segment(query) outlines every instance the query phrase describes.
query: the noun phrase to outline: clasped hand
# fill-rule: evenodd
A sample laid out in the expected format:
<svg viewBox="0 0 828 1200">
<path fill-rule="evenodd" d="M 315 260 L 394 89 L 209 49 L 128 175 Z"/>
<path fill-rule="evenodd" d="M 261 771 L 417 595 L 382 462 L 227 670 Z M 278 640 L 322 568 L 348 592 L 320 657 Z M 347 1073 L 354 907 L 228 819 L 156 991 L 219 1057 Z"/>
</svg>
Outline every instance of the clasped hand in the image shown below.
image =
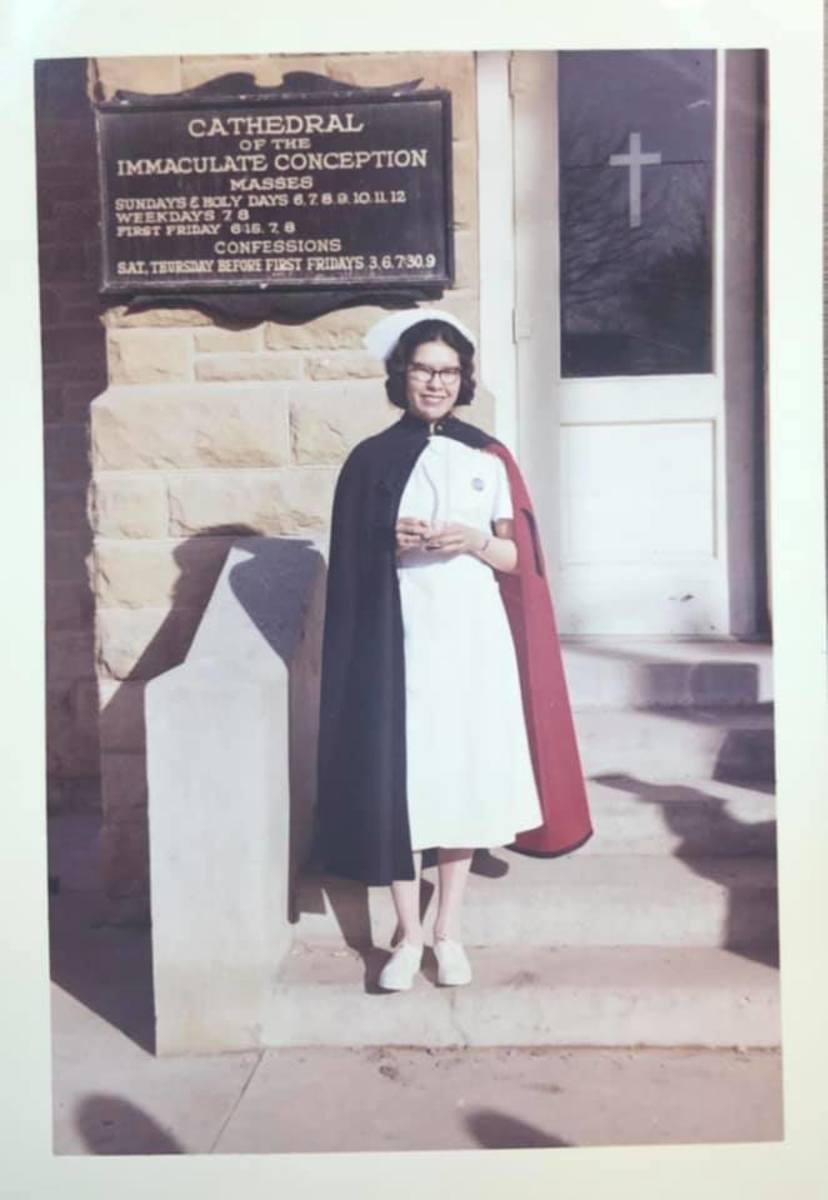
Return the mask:
<svg viewBox="0 0 828 1200">
<path fill-rule="evenodd" d="M 458 523 L 447 523 L 436 527 L 421 519 L 404 517 L 399 519 L 396 525 L 396 541 L 398 552 L 417 548 L 446 554 L 475 553 L 482 549 L 486 541 L 486 536 L 481 530 Z"/>
</svg>

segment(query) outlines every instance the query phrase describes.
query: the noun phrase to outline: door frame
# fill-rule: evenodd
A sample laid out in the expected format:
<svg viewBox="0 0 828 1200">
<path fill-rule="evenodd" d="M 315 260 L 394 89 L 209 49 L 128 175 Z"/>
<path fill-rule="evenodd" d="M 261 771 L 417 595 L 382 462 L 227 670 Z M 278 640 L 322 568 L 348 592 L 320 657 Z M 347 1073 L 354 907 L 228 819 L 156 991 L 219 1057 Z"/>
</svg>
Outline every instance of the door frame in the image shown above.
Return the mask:
<svg viewBox="0 0 828 1200">
<path fill-rule="evenodd" d="M 482 384 L 494 394 L 495 434 L 510 447 L 531 481 L 553 586 L 560 573 L 558 474 L 547 470 L 550 458 L 559 463 L 561 405 L 557 143 L 532 184 L 532 193 L 545 195 L 544 212 L 515 187 L 515 163 L 539 135 L 537 111 L 557 111 L 557 55 L 555 51 L 477 53 L 481 371 Z M 713 381 L 722 391 L 715 427 L 716 555 L 724 556 L 723 636 L 755 637 L 766 629 L 764 428 L 762 343 L 764 322 L 764 124 L 761 101 L 765 64 L 764 52 L 716 51 L 717 104 L 714 203 Z M 526 352 L 538 319 L 557 332 L 553 338 L 535 338 L 531 353 Z M 518 269 L 534 274 L 527 286 L 516 287 Z M 528 293 L 542 302 L 522 306 L 520 298 Z M 550 269 L 557 286 L 549 288 Z"/>
</svg>

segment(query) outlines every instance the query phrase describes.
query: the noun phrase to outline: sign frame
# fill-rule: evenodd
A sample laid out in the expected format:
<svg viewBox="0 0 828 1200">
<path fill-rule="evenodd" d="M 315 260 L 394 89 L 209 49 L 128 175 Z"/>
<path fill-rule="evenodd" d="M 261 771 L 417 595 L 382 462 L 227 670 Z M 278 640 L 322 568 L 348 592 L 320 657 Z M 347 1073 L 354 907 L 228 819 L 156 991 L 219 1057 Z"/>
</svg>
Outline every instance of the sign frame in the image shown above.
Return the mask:
<svg viewBox="0 0 828 1200">
<path fill-rule="evenodd" d="M 111 100 L 99 100 L 95 107 L 99 186 L 101 260 L 99 294 L 104 305 L 127 305 L 129 313 L 157 307 L 193 307 L 217 318 L 245 326 L 267 319 L 296 324 L 337 309 L 367 304 L 390 308 L 407 308 L 422 300 L 439 299 L 455 282 L 451 92 L 439 88 L 419 90 L 420 79 L 384 87 L 358 87 L 310 72 L 288 72 L 278 87 L 259 87 L 250 73 L 226 74 L 190 90 L 154 95 L 119 90 Z M 272 281 L 231 276 L 220 280 L 187 280 L 152 277 L 143 285 L 131 278 L 119 280 L 114 275 L 111 251 L 112 236 L 111 197 L 107 186 L 106 149 L 102 119 L 116 112 L 128 120 L 131 114 L 209 109 L 290 108 L 318 104 L 333 108 L 381 103 L 400 105 L 423 101 L 439 101 L 442 151 L 437 169 L 441 170 L 440 193 L 445 271 L 433 279 L 404 278 L 309 281 L 306 277 L 292 283 L 279 276 Z"/>
</svg>

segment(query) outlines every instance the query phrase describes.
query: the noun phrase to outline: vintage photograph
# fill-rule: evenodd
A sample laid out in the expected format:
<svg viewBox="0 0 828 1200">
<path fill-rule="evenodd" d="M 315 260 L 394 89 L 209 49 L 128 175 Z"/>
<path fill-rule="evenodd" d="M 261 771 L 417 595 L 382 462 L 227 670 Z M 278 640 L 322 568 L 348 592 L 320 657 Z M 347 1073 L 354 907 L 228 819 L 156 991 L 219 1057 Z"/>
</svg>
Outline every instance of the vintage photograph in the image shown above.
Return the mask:
<svg viewBox="0 0 828 1200">
<path fill-rule="evenodd" d="M 59 1155 L 247 1154 L 771 1142 L 784 1138 L 777 903 L 768 329 L 770 55 L 763 49 L 550 49 L 39 59 L 34 69 L 45 483 L 47 764 L 54 1152 Z"/>
</svg>

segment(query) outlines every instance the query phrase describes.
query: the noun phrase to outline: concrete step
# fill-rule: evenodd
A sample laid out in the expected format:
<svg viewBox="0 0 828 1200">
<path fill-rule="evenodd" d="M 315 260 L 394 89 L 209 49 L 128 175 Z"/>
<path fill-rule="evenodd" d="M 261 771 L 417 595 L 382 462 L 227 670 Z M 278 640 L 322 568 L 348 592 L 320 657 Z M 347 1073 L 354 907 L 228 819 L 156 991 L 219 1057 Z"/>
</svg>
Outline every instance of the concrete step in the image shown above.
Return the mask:
<svg viewBox="0 0 828 1200">
<path fill-rule="evenodd" d="M 378 993 L 375 981 L 387 954 L 374 948 L 363 957 L 353 951 L 295 946 L 281 966 L 263 1022 L 262 1043 L 269 1046 L 458 1045 L 635 1046 L 772 1047 L 780 1044 L 778 973 L 774 966 L 720 950 L 705 949 L 613 948 L 476 950 L 470 954 L 475 980 L 466 988 L 437 988 L 432 954 L 427 950 L 422 973 L 409 993 Z"/>
<path fill-rule="evenodd" d="M 578 854 L 660 854 L 686 857 L 758 855 L 773 856 L 776 847 L 775 798 L 770 789 L 729 784 L 707 779 L 669 784 L 622 775 L 607 775 L 587 782 L 591 813 L 595 834 Z"/>
<path fill-rule="evenodd" d="M 575 707 L 637 708 L 687 706 L 740 707 L 773 702 L 772 645 L 728 640 L 620 638 L 606 637 L 563 638 L 562 651 L 571 699 Z"/>
<path fill-rule="evenodd" d="M 775 860 L 757 857 L 682 859 L 652 855 L 577 855 L 547 861 L 499 850 L 477 861 L 488 874 L 471 873 L 464 903 L 464 939 L 471 946 L 698 946 L 734 948 L 775 944 L 778 932 Z M 390 944 L 397 924 L 389 888 L 368 888 L 347 881 L 306 877 L 300 884 L 296 935 L 305 942 L 359 945 Z M 434 909 L 436 868 L 424 871 L 423 894 L 428 929 Z"/>
<path fill-rule="evenodd" d="M 669 708 L 642 710 L 584 709 L 575 711 L 574 716 L 584 773 L 590 777 L 619 774 L 671 783 L 692 779 L 711 779 L 732 782 L 771 782 L 774 777 L 773 713 L 770 707 L 756 706 L 752 708 Z"/>
</svg>

